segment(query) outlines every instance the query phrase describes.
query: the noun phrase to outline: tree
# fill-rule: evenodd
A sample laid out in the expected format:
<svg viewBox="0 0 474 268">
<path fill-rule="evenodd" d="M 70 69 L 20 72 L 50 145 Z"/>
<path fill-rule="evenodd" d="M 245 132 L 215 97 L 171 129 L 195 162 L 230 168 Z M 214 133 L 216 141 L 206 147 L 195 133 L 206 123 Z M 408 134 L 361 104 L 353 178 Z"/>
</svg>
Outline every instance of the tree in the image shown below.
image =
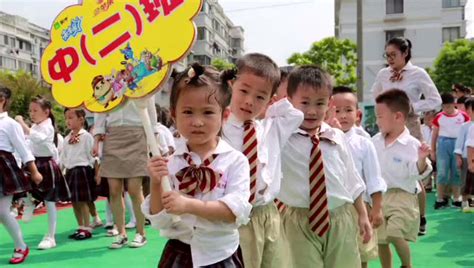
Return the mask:
<svg viewBox="0 0 474 268">
<path fill-rule="evenodd" d="M 212 60 L 211 65 L 217 69 L 217 70 L 222 71 L 234 68 L 235 66 L 234 64 L 230 63 L 226 60 L 221 58 L 217 58 Z"/>
<path fill-rule="evenodd" d="M 444 46 L 435 60 L 432 69 L 428 69 L 429 74 L 440 92 L 450 92 L 452 84 L 459 83 L 470 87 L 474 87 L 474 42 L 466 39 L 460 39 L 453 42 L 447 42 Z"/>
<path fill-rule="evenodd" d="M 314 42 L 311 46 L 309 50 L 303 53 L 295 53 L 286 61 L 290 64 L 301 65 L 312 64 L 317 65 L 327 70 L 330 74 L 334 76 L 337 85 L 341 85 L 348 86 L 355 89 L 357 79 L 356 75 L 357 63 L 357 47 L 355 43 L 348 39 L 337 39 L 333 37 L 329 37 L 317 42 Z"/>
<path fill-rule="evenodd" d="M 17 115 L 21 115 L 26 118 L 29 118 L 29 104 L 32 98 L 38 95 L 42 95 L 48 99 L 53 100 L 51 94 L 50 89 L 43 86 L 41 84 L 38 80 L 29 73 L 22 70 L 17 72 L 3 71 L 0 71 L 0 84 L 5 86 L 12 90 L 12 99 L 9 114 L 13 117 Z M 56 120 L 58 131 L 64 133 L 65 129 L 65 123 L 64 116 L 62 112 L 63 108 L 58 104 L 52 100 L 53 109 L 52 110 Z"/>
</svg>

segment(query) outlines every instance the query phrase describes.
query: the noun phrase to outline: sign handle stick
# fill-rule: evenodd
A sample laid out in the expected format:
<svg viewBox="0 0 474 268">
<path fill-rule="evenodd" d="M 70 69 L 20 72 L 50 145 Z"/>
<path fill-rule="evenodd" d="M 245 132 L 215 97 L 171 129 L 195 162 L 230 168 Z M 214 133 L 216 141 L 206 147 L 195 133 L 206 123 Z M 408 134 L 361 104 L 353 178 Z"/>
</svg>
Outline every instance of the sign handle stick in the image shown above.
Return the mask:
<svg viewBox="0 0 474 268">
<path fill-rule="evenodd" d="M 138 112 L 144 127 L 145 132 L 148 145 L 153 156 L 162 156 L 154 134 L 152 127 L 150 123 L 150 119 L 148 114 L 147 107 L 148 98 L 144 98 L 146 99 L 134 100 L 133 99 L 133 103 Z M 161 185 L 163 192 L 168 192 L 172 190 L 171 187 L 169 178 L 170 177 L 166 176 L 161 179 Z M 176 215 L 171 215 L 172 219 L 175 223 L 180 221 L 180 217 Z"/>
</svg>

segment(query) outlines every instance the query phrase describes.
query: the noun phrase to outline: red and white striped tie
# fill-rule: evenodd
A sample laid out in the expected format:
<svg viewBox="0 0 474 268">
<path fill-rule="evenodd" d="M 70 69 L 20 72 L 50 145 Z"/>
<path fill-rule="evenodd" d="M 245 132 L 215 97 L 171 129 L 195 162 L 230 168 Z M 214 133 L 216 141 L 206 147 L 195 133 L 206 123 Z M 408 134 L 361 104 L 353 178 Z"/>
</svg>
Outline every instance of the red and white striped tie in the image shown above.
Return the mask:
<svg viewBox="0 0 474 268">
<path fill-rule="evenodd" d="M 250 196 L 249 201 L 252 205 L 255 202 L 257 189 L 257 164 L 258 160 L 257 145 L 257 140 L 255 126 L 254 121 L 251 120 L 244 122 L 244 130 L 243 149 L 243 153 L 248 159 L 250 167 Z"/>
<path fill-rule="evenodd" d="M 325 178 L 322 153 L 319 147 L 320 141 L 317 136 L 312 136 L 311 141 L 313 144 L 311 150 L 309 168 L 310 199 L 309 214 L 309 224 L 312 231 L 321 237 L 329 230 L 330 225 L 328 203 L 327 199 Z"/>
<path fill-rule="evenodd" d="M 186 153 L 183 156 L 189 165 L 181 170 L 175 175 L 177 179 L 180 183 L 179 186 L 179 190 L 184 193 L 193 196 L 199 191 L 204 194 L 213 190 L 217 185 L 222 175 L 211 168 L 209 166 L 218 155 L 216 154 L 211 155 L 209 158 L 205 159 L 199 167 L 194 163 L 190 154 Z"/>
</svg>

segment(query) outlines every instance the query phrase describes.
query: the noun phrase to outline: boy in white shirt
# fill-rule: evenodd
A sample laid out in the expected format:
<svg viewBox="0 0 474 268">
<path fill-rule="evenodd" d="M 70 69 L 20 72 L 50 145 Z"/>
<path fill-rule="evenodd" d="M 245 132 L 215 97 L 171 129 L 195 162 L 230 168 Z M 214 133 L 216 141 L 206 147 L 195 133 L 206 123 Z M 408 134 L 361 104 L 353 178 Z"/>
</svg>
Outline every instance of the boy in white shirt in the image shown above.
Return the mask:
<svg viewBox="0 0 474 268">
<path fill-rule="evenodd" d="M 223 125 L 223 138 L 235 149 L 242 152 L 247 156 L 250 166 L 250 187 L 251 196 L 249 201 L 253 206 L 250 222 L 239 228 L 240 240 L 245 267 L 253 268 L 270 267 L 268 268 L 282 267 L 282 251 L 280 235 L 280 215 L 274 203 L 275 198 L 280 190 L 281 172 L 281 151 L 293 131 L 297 129 L 303 119 L 303 114 L 292 106 L 286 98 L 281 99 L 267 108 L 265 120 L 255 120 L 264 110 L 275 93 L 280 81 L 280 71 L 275 63 L 267 56 L 256 53 L 244 55 L 237 63 L 237 73 L 230 70 L 224 73 L 223 79 L 231 84 L 232 92 L 232 97 L 230 106 L 231 114 L 228 121 Z"/>
<path fill-rule="evenodd" d="M 357 97 L 354 93 L 351 88 L 340 86 L 333 89 L 333 103 L 335 107 L 335 116 L 344 134 L 357 170 L 364 182 L 367 189 L 363 196 L 371 223 L 374 229 L 378 228 L 383 223 L 382 206 L 382 195 L 386 190 L 387 186 L 381 175 L 379 163 L 376 151 L 374 146 L 370 139 L 363 136 L 357 133 L 355 124 L 357 117 Z M 377 242 L 375 234 L 371 241 L 366 245 L 359 243 L 359 248 L 361 255 L 362 267 L 366 267 L 369 260 L 377 258 Z"/>
<path fill-rule="evenodd" d="M 357 243 L 358 230 L 354 222 L 353 208 L 356 208 L 359 217 L 358 224 L 365 244 L 371 239 L 372 231 L 365 206 L 362 199 L 362 195 L 365 189 L 364 183 L 357 172 L 342 131 L 332 128 L 323 121 L 328 110 L 332 91 L 331 79 L 328 73 L 316 66 L 303 66 L 297 68 L 290 73 L 288 84 L 288 98 L 295 107 L 304 113 L 304 120 L 298 130 L 294 131 L 282 152 L 282 165 L 283 177 L 279 200 L 281 202 L 283 239 L 288 243 L 289 255 L 286 259 L 291 262 L 284 267 L 360 267 L 360 256 Z"/>
<path fill-rule="evenodd" d="M 417 193 L 421 190 L 418 181 L 426 177 L 432 169 L 428 159 L 430 150 L 428 145 L 422 144 L 410 134 L 405 125 L 410 109 L 410 102 L 405 92 L 394 88 L 381 94 L 376 99 L 376 110 L 377 123 L 381 132 L 372 138 L 378 155 L 383 177 L 386 181 L 388 190 L 383 199 L 383 212 L 385 220 L 378 230 L 379 252 L 382 267 L 392 267 L 392 255 L 389 244 L 393 244 L 400 259 L 403 267 L 411 267 L 411 256 L 408 241 L 416 241 L 420 214 L 418 206 Z"/>
</svg>

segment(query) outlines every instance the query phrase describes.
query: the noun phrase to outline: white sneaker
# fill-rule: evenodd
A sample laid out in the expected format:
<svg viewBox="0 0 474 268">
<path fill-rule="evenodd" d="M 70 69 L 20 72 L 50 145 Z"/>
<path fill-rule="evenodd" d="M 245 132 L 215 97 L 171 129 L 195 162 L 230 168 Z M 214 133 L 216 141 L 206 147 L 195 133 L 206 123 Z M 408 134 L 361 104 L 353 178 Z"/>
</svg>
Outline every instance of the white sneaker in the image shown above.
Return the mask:
<svg viewBox="0 0 474 268">
<path fill-rule="evenodd" d="M 129 247 L 134 248 L 139 248 L 143 246 L 147 243 L 147 239 L 143 236 L 141 234 L 137 233 L 133 241 L 130 242 Z"/>
<path fill-rule="evenodd" d="M 15 218 L 18 216 L 18 212 L 17 208 L 13 208 L 10 210 L 10 214 Z"/>
<path fill-rule="evenodd" d="M 119 249 L 123 247 L 127 244 L 128 240 L 129 239 L 125 236 L 121 235 L 117 235 L 112 243 L 109 247 L 111 249 Z"/>
<path fill-rule="evenodd" d="M 114 229 L 107 230 L 107 232 L 106 236 L 111 237 L 118 236 L 119 234 L 118 230 L 116 228 L 112 228 Z"/>
<path fill-rule="evenodd" d="M 126 224 L 125 227 L 127 229 L 132 229 L 136 228 L 136 223 L 134 222 L 130 222 Z"/>
<path fill-rule="evenodd" d="M 29 202 L 25 202 L 22 217 L 23 222 L 27 223 L 31 221 L 33 217 L 33 213 L 35 208 L 33 203 Z"/>
<path fill-rule="evenodd" d="M 103 224 L 101 220 L 99 219 L 94 219 L 91 225 L 89 226 L 93 229 L 103 226 Z"/>
<path fill-rule="evenodd" d="M 50 237 L 49 235 L 45 235 L 45 236 L 41 242 L 39 243 L 38 248 L 38 249 L 43 250 L 50 249 L 56 247 L 56 243 L 54 238 Z"/>
</svg>

